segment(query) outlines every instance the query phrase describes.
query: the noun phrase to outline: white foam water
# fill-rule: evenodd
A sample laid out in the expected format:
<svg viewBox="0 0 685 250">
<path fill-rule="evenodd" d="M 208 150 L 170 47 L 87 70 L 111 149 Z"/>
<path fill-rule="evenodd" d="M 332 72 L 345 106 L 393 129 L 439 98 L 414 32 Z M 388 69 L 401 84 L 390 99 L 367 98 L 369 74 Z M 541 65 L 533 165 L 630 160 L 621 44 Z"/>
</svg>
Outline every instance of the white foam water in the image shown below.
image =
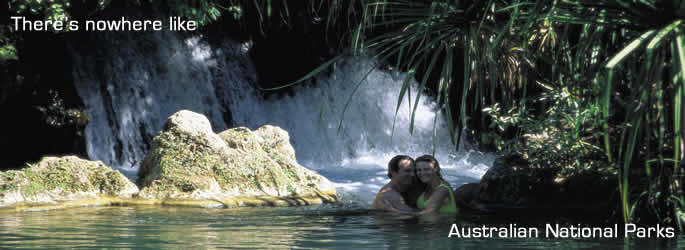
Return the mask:
<svg viewBox="0 0 685 250">
<path fill-rule="evenodd" d="M 424 154 L 434 154 L 440 163 L 445 179 L 454 186 L 478 181 L 492 163 L 493 155 L 472 151 L 455 152 L 456 146 L 452 143 L 446 123 L 431 96 L 421 96 L 415 112 L 413 133 L 410 133 L 411 112 L 416 98 L 417 82 L 411 81 L 411 94 L 404 97 L 396 111 L 404 76 L 374 69 L 373 61 L 365 58 L 348 58 L 332 73 L 317 77 L 314 86 L 296 86 L 291 94 L 263 99 L 256 94 L 230 98 L 238 101 L 231 108 L 235 124 L 253 129 L 267 123 L 278 126 L 288 131 L 297 153 L 298 162 L 307 167 L 318 171 L 333 181 L 338 189 L 347 199 L 370 205 L 379 189 L 387 182 L 387 162 L 394 156 L 399 154 L 408 155 L 415 158 Z"/>
<path fill-rule="evenodd" d="M 220 46 L 210 46 L 200 37 L 182 38 L 173 33 L 157 32 L 148 34 L 136 35 L 112 33 L 103 34 L 94 52 L 74 47 L 74 76 L 78 92 L 84 101 L 91 121 L 86 128 L 87 150 L 90 158 L 103 161 L 133 178 L 147 150 L 147 143 L 161 129 L 166 118 L 180 109 L 188 109 L 207 115 L 216 133 L 230 126 L 243 126 L 255 129 L 265 124 L 278 126 L 288 131 L 299 163 L 322 174 L 334 182 L 344 200 L 369 205 L 380 187 L 388 182 L 386 167 L 389 160 L 398 153 L 415 157 L 434 152 L 441 165 L 444 178 L 454 186 L 478 180 L 492 163 L 494 156 L 471 150 L 456 152 L 445 122 L 433 97 L 421 96 L 415 111 L 413 134 L 409 132 L 411 114 L 416 98 L 417 82 L 411 82 L 411 94 L 404 97 L 396 114 L 397 102 L 405 75 L 374 69 L 373 61 L 365 58 L 347 58 L 332 72 L 322 74 L 315 79 L 315 83 L 297 86 L 290 92 L 264 96 L 262 92 L 255 88 L 256 76 L 254 68 L 247 54 L 248 45 L 227 40 Z"/>
</svg>

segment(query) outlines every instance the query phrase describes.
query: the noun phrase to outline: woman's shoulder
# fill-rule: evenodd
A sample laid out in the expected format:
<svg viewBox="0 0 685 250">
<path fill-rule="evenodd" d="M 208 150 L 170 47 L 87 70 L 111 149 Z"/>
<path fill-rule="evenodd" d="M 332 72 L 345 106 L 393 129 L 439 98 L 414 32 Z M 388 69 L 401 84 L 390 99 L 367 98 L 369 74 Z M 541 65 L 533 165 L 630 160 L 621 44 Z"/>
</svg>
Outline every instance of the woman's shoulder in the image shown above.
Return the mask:
<svg viewBox="0 0 685 250">
<path fill-rule="evenodd" d="M 453 192 L 450 185 L 446 183 L 441 183 L 433 192 L 431 195 L 431 197 L 437 194 L 440 194 L 440 196 L 446 196 Z"/>
</svg>

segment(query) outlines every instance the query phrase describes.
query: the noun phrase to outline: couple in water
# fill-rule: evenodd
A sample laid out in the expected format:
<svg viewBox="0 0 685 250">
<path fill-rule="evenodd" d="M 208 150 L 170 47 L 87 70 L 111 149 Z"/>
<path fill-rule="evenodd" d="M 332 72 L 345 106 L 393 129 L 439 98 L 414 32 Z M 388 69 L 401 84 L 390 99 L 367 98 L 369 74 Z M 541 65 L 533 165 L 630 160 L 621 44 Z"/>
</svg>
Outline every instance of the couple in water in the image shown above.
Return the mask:
<svg viewBox="0 0 685 250">
<path fill-rule="evenodd" d="M 415 160 L 408 156 L 404 155 L 399 155 L 392 158 L 388 164 L 388 175 L 390 182 L 381 188 L 372 204 L 371 209 L 411 214 L 419 214 L 439 212 L 440 213 L 458 213 L 457 202 L 451 187 L 441 176 L 439 163 L 435 158 L 429 155 L 423 155 Z"/>
</svg>

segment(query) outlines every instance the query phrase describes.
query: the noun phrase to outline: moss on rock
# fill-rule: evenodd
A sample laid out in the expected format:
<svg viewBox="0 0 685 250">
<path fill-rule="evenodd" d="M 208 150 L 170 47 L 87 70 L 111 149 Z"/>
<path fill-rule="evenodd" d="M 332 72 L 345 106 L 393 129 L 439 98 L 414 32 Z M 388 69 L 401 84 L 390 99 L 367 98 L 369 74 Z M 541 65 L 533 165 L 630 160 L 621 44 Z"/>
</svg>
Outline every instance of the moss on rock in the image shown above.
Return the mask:
<svg viewBox="0 0 685 250">
<path fill-rule="evenodd" d="M 129 197 L 138 192 L 138 188 L 129 180 L 119 172 L 110 168 L 99 161 L 89 161 L 72 156 L 64 157 L 46 157 L 34 164 L 30 164 L 27 168 L 20 170 L 12 170 L 0 173 L 0 207 L 10 206 L 22 203 L 58 203 L 62 201 L 72 201 L 82 199 L 90 199 L 98 196 Z"/>
<path fill-rule="evenodd" d="M 297 164 L 293 150 L 286 132 L 274 126 L 265 126 L 253 132 L 243 127 L 233 128 L 215 135 L 206 117 L 190 111 L 182 110 L 171 116 L 165 124 L 165 129 L 154 138 L 149 152 L 143 162 L 139 174 L 140 198 L 166 200 L 228 200 L 237 197 L 268 197 L 275 199 L 295 199 L 299 197 L 316 197 L 321 202 L 333 202 L 337 200 L 335 190 L 329 181 L 316 173 Z M 252 204 L 243 202 L 237 204 Z M 280 203 L 272 202 L 275 206 Z"/>
</svg>

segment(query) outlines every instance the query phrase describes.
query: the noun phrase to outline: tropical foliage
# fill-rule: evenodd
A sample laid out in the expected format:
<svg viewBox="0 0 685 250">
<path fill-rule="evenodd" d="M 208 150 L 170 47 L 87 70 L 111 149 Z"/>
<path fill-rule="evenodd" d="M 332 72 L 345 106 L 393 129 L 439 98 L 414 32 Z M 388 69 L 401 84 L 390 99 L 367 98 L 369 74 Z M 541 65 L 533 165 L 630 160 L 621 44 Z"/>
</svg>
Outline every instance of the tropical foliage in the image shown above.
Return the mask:
<svg viewBox="0 0 685 250">
<path fill-rule="evenodd" d="M 685 207 L 682 184 L 683 132 L 683 86 L 685 82 L 685 1 L 614 0 L 586 1 L 426 1 L 378 1 L 364 3 L 361 19 L 349 32 L 349 54 L 369 54 L 379 62 L 409 73 L 399 98 L 409 98 L 408 92 L 432 89 L 450 121 L 450 130 L 457 134 L 467 127 L 473 130 L 482 143 L 491 145 L 504 154 L 520 153 L 535 167 L 559 167 L 567 170 L 598 169 L 613 171 L 618 175 L 622 217 L 626 223 L 641 219 L 654 219 L 660 222 L 680 225 Z M 412 90 L 408 82 L 412 77 L 420 81 L 418 89 Z M 332 61 L 311 73 L 317 72 L 330 65 Z"/>
<path fill-rule="evenodd" d="M 632 222 L 636 214 L 655 217 L 662 222 L 679 224 L 685 203 L 682 190 L 683 122 L 682 100 L 685 81 L 685 1 L 608 1 L 495 1 L 468 3 L 464 1 L 441 1 L 423 2 L 399 1 L 376 1 L 365 6 L 365 15 L 350 43 L 350 47 L 356 53 L 370 51 L 380 61 L 389 63 L 412 74 L 420 72 L 419 92 L 433 79 L 437 82 L 435 90 L 447 113 L 455 117 L 456 127 L 469 127 L 478 131 L 483 142 L 492 144 L 503 153 L 523 153 L 533 165 L 547 166 L 560 165 L 566 168 L 597 168 L 614 169 L 620 177 L 619 187 L 623 217 L 626 222 Z M 410 91 L 409 85 L 405 85 L 400 92 Z"/>
<path fill-rule="evenodd" d="M 685 0 L 563 0 L 541 1 L 509 0 L 470 1 L 466 0 L 343 0 L 273 1 L 267 0 L 131 1 L 44 1 L 10 0 L 11 13 L 28 13 L 45 18 L 82 18 L 114 4 L 148 6 L 170 15 L 180 15 L 207 24 L 225 17 L 238 22 L 247 29 L 267 37 L 270 31 L 305 22 L 324 22 L 326 31 L 332 38 L 328 46 L 346 48 L 349 55 L 371 55 L 379 64 L 408 73 L 404 86 L 400 89 L 400 99 L 407 98 L 414 109 L 421 96 L 409 101 L 409 92 L 432 93 L 445 111 L 454 140 L 462 139 L 461 128 L 468 128 L 478 141 L 505 154 L 520 154 L 536 167 L 557 167 L 572 171 L 591 168 L 613 171 L 618 175 L 622 217 L 627 222 L 650 219 L 679 226 L 685 210 L 682 181 L 685 132 L 684 104 L 685 82 Z M 335 64 L 337 57 L 302 77 L 301 82 Z M 0 40 L 4 46 L 1 55 L 14 55 L 7 45 L 13 42 Z M 408 81 L 415 78 L 419 81 L 418 89 L 413 89 Z M 86 7 L 78 7 L 83 2 L 91 3 Z"/>
</svg>

